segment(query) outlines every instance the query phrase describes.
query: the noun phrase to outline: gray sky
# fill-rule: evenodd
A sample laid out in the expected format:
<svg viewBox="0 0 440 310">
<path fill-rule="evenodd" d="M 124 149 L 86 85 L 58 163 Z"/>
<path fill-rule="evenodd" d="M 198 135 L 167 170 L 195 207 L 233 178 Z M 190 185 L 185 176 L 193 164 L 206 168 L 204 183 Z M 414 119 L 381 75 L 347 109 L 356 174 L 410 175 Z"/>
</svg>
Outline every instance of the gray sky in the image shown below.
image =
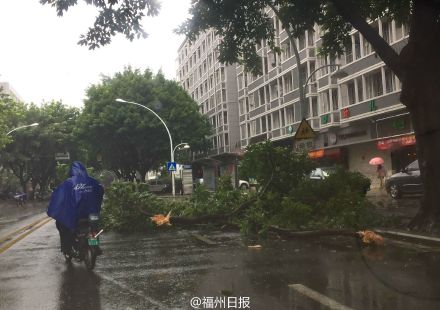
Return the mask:
<svg viewBox="0 0 440 310">
<path fill-rule="evenodd" d="M 148 38 L 130 42 L 122 36 L 115 37 L 110 45 L 90 52 L 87 47 L 77 45 L 80 34 L 85 33 L 92 24 L 97 11 L 91 6 L 81 3 L 67 12 L 62 18 L 58 17 L 55 10 L 49 6 L 42 6 L 38 0 L 0 0 L 0 32 L 1 36 L 0 65 L 0 81 L 7 81 L 26 102 L 42 103 L 42 101 L 61 100 L 66 104 L 81 107 L 87 86 L 100 82 L 100 74 L 109 75 L 121 71 L 127 65 L 142 69 L 149 68 L 156 72 L 161 68 L 168 79 L 175 79 L 177 67 L 176 65 L 177 50 L 185 37 L 176 35 L 172 32 L 187 16 L 190 0 L 160 0 L 162 7 L 159 16 L 144 18 L 144 28 L 149 34 Z"/>
</svg>

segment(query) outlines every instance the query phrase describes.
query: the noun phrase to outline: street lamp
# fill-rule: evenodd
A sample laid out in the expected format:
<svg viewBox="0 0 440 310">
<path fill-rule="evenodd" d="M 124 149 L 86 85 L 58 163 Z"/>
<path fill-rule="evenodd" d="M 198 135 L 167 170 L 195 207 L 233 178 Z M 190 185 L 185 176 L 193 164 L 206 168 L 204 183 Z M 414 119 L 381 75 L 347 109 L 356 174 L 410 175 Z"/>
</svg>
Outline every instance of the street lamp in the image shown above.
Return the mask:
<svg viewBox="0 0 440 310">
<path fill-rule="evenodd" d="M 6 135 L 7 136 L 13 132 L 24 128 L 37 126 L 40 124 L 38 123 L 33 123 L 33 124 L 21 126 L 11 130 L 12 131 L 7 132 Z"/>
<path fill-rule="evenodd" d="M 170 145 L 170 150 L 171 162 L 174 162 L 174 152 L 172 138 L 169 130 L 166 124 L 160 116 L 155 112 L 151 109 L 145 106 L 135 102 L 129 101 L 122 99 L 118 98 L 114 101 L 122 103 L 129 103 L 143 108 L 146 109 L 152 113 L 161 121 L 165 128 L 169 137 Z M 173 198 L 175 195 L 175 189 L 174 174 L 173 172 L 171 173 L 172 177 L 172 192 Z"/>
<path fill-rule="evenodd" d="M 181 143 L 179 144 L 174 147 L 173 154 L 174 154 L 177 148 L 182 149 L 189 149 L 190 147 L 191 146 L 187 143 Z"/>
<path fill-rule="evenodd" d="M 189 147 L 191 146 L 187 143 L 181 143 L 177 145 L 176 145 L 173 150 L 173 156 L 174 158 L 174 154 L 176 150 L 187 149 L 191 148 Z M 172 173 L 172 177 L 173 189 L 175 188 L 175 182 L 174 173 Z M 177 168 L 177 165 L 176 166 Z M 173 195 L 174 197 L 174 194 Z"/>
</svg>

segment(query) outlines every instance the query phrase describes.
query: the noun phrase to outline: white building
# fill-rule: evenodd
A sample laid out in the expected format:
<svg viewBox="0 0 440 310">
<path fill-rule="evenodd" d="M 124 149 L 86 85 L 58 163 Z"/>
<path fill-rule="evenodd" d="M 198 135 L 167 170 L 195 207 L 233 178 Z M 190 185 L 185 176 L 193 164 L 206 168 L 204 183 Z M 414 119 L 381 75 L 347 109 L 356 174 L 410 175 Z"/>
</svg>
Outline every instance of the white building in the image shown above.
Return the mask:
<svg viewBox="0 0 440 310">
<path fill-rule="evenodd" d="M 6 95 L 10 96 L 13 100 L 18 101 L 23 101 L 22 99 L 16 91 L 11 86 L 8 82 L 0 82 L 0 93 L 6 94 Z"/>
<path fill-rule="evenodd" d="M 415 139 L 410 117 L 406 109 L 399 101 L 401 83 L 376 54 L 369 43 L 355 29 L 350 33 L 352 41 L 345 54 L 338 58 L 323 57 L 317 54 L 322 43 L 320 29 L 316 27 L 295 40 L 304 74 L 301 80 L 306 81 L 306 117 L 317 134 L 309 154 L 323 166 L 339 164 L 355 171 L 359 171 L 371 178 L 375 187 L 377 181 L 375 168 L 367 163 L 373 157 L 379 156 L 385 159 L 385 167 L 389 173 L 402 168 L 416 157 Z M 237 138 L 242 149 L 251 144 L 270 139 L 279 145 L 294 147 L 294 135 L 303 117 L 300 106 L 297 64 L 290 41 L 277 18 L 268 10 L 274 24 L 278 44 L 282 49 L 281 55 L 274 54 L 263 40 L 256 48 L 262 59 L 263 75 L 257 76 L 244 72 L 243 66 L 237 65 L 235 70 L 230 67 L 224 67 L 216 61 L 218 40 L 211 31 L 201 37 L 191 46 L 186 40 L 179 50 L 179 81 L 200 105 L 200 112 L 209 116 L 216 130 L 213 140 L 213 153 L 237 151 Z M 381 36 L 399 52 L 407 43 L 408 27 L 382 18 L 371 23 Z M 224 132 L 218 130 L 224 124 L 217 108 L 220 96 L 214 96 L 219 89 L 226 95 L 228 111 L 228 141 L 225 140 Z M 225 78 L 216 79 L 217 73 L 223 67 Z M 233 73 L 236 73 L 236 86 L 232 85 Z M 212 79 L 216 85 L 222 84 L 221 88 L 213 88 Z M 331 64 L 338 64 L 339 68 L 335 66 L 319 68 Z M 238 101 L 238 110 L 232 106 Z M 239 125 L 239 133 L 234 132 Z"/>
</svg>

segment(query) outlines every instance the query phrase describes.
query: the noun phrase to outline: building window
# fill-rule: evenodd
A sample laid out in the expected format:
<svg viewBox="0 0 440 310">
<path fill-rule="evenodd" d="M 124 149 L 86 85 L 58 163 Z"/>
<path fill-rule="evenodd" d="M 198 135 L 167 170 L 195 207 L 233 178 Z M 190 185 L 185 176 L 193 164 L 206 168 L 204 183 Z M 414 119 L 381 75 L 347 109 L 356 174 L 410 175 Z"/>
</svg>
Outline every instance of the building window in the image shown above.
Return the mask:
<svg viewBox="0 0 440 310">
<path fill-rule="evenodd" d="M 337 111 L 339 109 L 338 98 L 338 94 L 337 89 L 332 89 L 331 92 L 332 103 L 332 107 L 333 111 Z"/>
<path fill-rule="evenodd" d="M 293 89 L 293 84 L 291 72 L 288 73 L 284 75 L 282 81 L 283 79 L 284 92 L 287 93 L 291 92 Z"/>
<path fill-rule="evenodd" d="M 313 47 L 314 45 L 314 32 L 312 29 L 307 31 L 307 41 L 308 41 L 307 43 L 309 47 Z"/>
<path fill-rule="evenodd" d="M 245 107 L 244 104 L 244 99 L 240 99 L 239 102 L 239 114 L 242 115 L 246 113 Z"/>
<path fill-rule="evenodd" d="M 281 109 L 280 112 L 281 116 L 280 114 L 281 124 L 281 125 L 283 128 L 286 124 L 285 119 L 285 114 L 284 109 Z"/>
<path fill-rule="evenodd" d="M 287 106 L 285 110 L 286 116 L 286 123 L 289 124 L 293 124 L 294 122 L 294 110 L 293 106 L 288 106 L 288 108 Z"/>
<path fill-rule="evenodd" d="M 261 118 L 258 118 L 256 121 L 256 135 L 260 134 L 261 132 Z"/>
<path fill-rule="evenodd" d="M 330 103 L 328 90 L 324 92 L 319 94 L 320 106 L 320 110 L 321 114 L 322 114 L 326 113 L 330 111 Z"/>
<path fill-rule="evenodd" d="M 351 105 L 355 103 L 356 103 L 355 86 L 354 81 L 351 81 L 347 83 L 347 88 L 348 100 L 348 104 Z"/>
<path fill-rule="evenodd" d="M 317 97 L 312 97 L 312 115 L 313 117 L 317 117 L 318 115 L 318 102 Z"/>
<path fill-rule="evenodd" d="M 278 111 L 273 113 L 272 112 L 273 128 L 276 129 L 280 127 L 280 122 L 279 113 Z"/>
<path fill-rule="evenodd" d="M 353 60 L 352 44 L 350 43 L 345 46 L 345 63 L 347 64 L 352 62 Z"/>
<path fill-rule="evenodd" d="M 404 33 L 403 24 L 396 21 L 395 24 L 395 39 L 396 41 L 402 39 L 404 37 Z"/>
<path fill-rule="evenodd" d="M 278 98 L 278 85 L 276 80 L 270 84 L 270 101 L 274 100 L 274 99 Z"/>
<path fill-rule="evenodd" d="M 288 39 L 286 42 L 282 43 L 282 60 L 284 61 L 292 57 L 292 53 L 291 49 L 290 42 Z"/>
<path fill-rule="evenodd" d="M 388 93 L 392 92 L 396 90 L 396 83 L 394 74 L 386 67 L 384 68 L 385 78 L 385 82 L 386 92 Z"/>
<path fill-rule="evenodd" d="M 355 80 L 356 82 L 356 84 L 358 92 L 357 94 L 358 96 L 356 100 L 356 102 L 360 102 L 364 100 L 363 89 L 362 79 L 363 78 L 359 77 Z"/>
<path fill-rule="evenodd" d="M 266 118 L 264 115 L 261 119 L 262 128 L 261 132 L 263 133 L 267 132 L 267 127 Z"/>
<path fill-rule="evenodd" d="M 228 118 L 227 111 L 224 111 L 223 114 L 223 120 L 224 124 L 228 124 Z"/>
<path fill-rule="evenodd" d="M 360 34 L 358 32 L 353 35 L 354 40 L 355 58 L 356 59 L 362 58 L 361 57 L 361 53 L 360 38 Z"/>
<path fill-rule="evenodd" d="M 246 125 L 247 124 L 242 124 L 240 127 L 240 133 L 241 139 L 243 139 L 247 138 Z"/>
<path fill-rule="evenodd" d="M 299 51 L 303 50 L 306 46 L 306 40 L 305 33 L 303 33 L 299 36 L 298 41 L 298 49 Z"/>
<path fill-rule="evenodd" d="M 383 94 L 382 81 L 381 71 L 375 71 L 375 72 L 365 75 L 366 89 L 366 99 L 374 98 Z"/>
<path fill-rule="evenodd" d="M 224 138 L 225 142 L 225 146 L 228 146 L 229 144 L 229 140 L 228 133 L 225 133 Z"/>
<path fill-rule="evenodd" d="M 392 32 L 391 23 L 388 21 L 383 21 L 382 24 L 382 36 L 384 40 L 388 43 L 391 43 L 392 39 Z"/>
</svg>

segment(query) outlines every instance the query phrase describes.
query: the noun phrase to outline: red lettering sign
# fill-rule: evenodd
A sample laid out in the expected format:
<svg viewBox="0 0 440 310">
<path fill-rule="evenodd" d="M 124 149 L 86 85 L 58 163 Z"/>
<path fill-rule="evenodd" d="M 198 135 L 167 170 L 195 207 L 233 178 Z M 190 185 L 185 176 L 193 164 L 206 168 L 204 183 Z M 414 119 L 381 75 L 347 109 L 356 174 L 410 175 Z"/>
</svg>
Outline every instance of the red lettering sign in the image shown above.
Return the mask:
<svg viewBox="0 0 440 310">
<path fill-rule="evenodd" d="M 342 118 L 349 118 L 350 116 L 350 112 L 348 108 L 344 108 L 342 111 Z"/>
</svg>

